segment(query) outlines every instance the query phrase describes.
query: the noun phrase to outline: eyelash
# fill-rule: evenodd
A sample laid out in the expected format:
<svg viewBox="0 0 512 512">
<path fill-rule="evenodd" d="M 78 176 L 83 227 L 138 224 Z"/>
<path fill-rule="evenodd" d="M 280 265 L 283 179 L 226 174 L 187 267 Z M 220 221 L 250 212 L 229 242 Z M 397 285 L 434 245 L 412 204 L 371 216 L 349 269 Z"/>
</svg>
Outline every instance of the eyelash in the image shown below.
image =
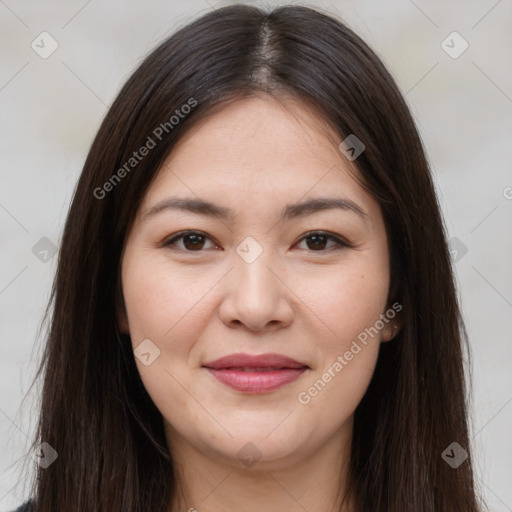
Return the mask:
<svg viewBox="0 0 512 512">
<path fill-rule="evenodd" d="M 353 246 L 340 238 L 324 231 L 313 231 L 308 233 L 307 233 L 300 239 L 298 243 L 308 238 L 315 236 L 322 236 L 329 240 L 333 240 L 337 245 L 326 249 L 315 250 L 311 250 L 308 252 L 316 252 L 320 253 L 324 252 L 337 251 L 346 248 L 352 247 Z M 205 251 L 202 249 L 195 251 L 173 247 L 170 247 L 176 244 L 174 243 L 188 235 L 198 235 L 210 240 L 214 241 L 203 232 L 190 230 L 181 232 L 168 239 L 163 242 L 162 246 L 188 253 L 201 252 Z"/>
</svg>

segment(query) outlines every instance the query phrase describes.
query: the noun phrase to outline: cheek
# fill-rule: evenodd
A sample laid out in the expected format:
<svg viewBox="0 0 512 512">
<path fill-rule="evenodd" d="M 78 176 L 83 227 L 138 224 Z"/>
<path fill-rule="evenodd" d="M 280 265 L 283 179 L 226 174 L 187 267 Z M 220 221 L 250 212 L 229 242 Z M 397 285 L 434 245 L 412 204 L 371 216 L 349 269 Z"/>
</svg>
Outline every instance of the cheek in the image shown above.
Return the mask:
<svg viewBox="0 0 512 512">
<path fill-rule="evenodd" d="M 180 383 L 187 382 L 190 370 L 188 366 L 190 354 L 207 318 L 204 306 L 207 301 L 199 301 L 219 279 L 192 279 L 190 273 L 176 272 L 170 267 L 169 262 L 134 251 L 125 258 L 122 271 L 123 289 L 132 347 L 136 349 L 142 341 L 148 339 L 157 346 L 160 351 L 159 355 L 147 366 L 136 357 L 135 361 L 144 386 L 158 409 L 167 417 L 173 418 L 177 410 L 186 417 L 193 418 L 199 414 L 184 391 Z"/>
<path fill-rule="evenodd" d="M 381 323 L 377 322 L 385 311 L 389 281 L 386 265 L 376 265 L 355 266 L 345 272 L 337 272 L 313 285 L 312 281 L 301 292 L 305 302 L 314 312 L 318 318 L 318 333 L 311 338 L 320 356 L 314 374 L 301 391 L 297 401 L 321 422 L 333 426 L 338 425 L 352 414 L 361 400 L 371 380 L 377 360 L 380 346 L 381 332 L 378 328 Z"/>
<path fill-rule="evenodd" d="M 144 258 L 135 256 L 124 263 L 123 268 L 123 291 L 131 336 L 134 343 L 141 339 L 149 338 L 161 343 L 170 339 L 181 340 L 187 337 L 182 334 L 185 327 L 190 338 L 190 329 L 199 326 L 198 320 L 202 317 L 202 311 L 200 298 L 206 295 L 218 280 L 213 276 L 209 279 L 207 275 L 203 276 L 200 280 L 189 272 L 177 272 L 170 267 L 169 263 L 158 259 Z"/>
<path fill-rule="evenodd" d="M 297 294 L 302 298 L 304 303 L 316 316 L 318 320 L 319 333 L 318 344 L 322 351 L 326 353 L 340 352 L 346 346 L 350 345 L 350 341 L 375 324 L 385 310 L 389 281 L 386 265 L 365 265 L 361 264 L 335 271 L 321 276 L 317 274 L 316 279 L 306 279 Z"/>
<path fill-rule="evenodd" d="M 297 397 L 298 402 L 308 417 L 333 432 L 347 421 L 351 417 L 364 395 L 372 378 L 379 353 L 381 334 L 375 327 L 375 322 L 380 316 L 385 297 L 379 294 L 371 295 L 365 286 L 349 288 L 354 292 L 360 291 L 360 296 L 351 296 L 348 287 L 332 295 L 332 300 L 325 312 L 323 319 L 333 332 L 328 331 L 313 338 L 319 358 L 310 379 L 306 380 Z"/>
<path fill-rule="evenodd" d="M 332 434 L 350 420 L 366 392 L 372 377 L 378 356 L 379 343 L 369 344 L 365 346 L 358 342 L 358 346 L 350 345 L 347 350 L 336 351 L 335 357 L 329 358 L 323 368 L 316 372 L 314 377 L 299 392 L 297 400 L 305 418 L 314 418 L 315 424 L 320 425 Z M 349 360 L 347 354 L 351 354 Z"/>
</svg>

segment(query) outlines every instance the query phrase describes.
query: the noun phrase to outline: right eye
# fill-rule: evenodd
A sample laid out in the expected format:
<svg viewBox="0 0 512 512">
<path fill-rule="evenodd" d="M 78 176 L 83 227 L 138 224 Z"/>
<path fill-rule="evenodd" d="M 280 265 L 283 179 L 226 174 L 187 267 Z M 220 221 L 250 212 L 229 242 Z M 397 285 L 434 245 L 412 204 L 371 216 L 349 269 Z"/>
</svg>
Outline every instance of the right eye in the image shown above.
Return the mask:
<svg viewBox="0 0 512 512">
<path fill-rule="evenodd" d="M 198 231 L 192 231 L 184 231 L 177 234 L 166 240 L 162 245 L 164 247 L 168 247 L 173 250 L 177 249 L 186 252 L 199 252 L 204 248 L 205 240 L 213 240 L 203 233 Z M 182 245 L 178 244 L 176 243 L 182 240 Z M 218 247 L 215 244 L 214 247 Z"/>
</svg>

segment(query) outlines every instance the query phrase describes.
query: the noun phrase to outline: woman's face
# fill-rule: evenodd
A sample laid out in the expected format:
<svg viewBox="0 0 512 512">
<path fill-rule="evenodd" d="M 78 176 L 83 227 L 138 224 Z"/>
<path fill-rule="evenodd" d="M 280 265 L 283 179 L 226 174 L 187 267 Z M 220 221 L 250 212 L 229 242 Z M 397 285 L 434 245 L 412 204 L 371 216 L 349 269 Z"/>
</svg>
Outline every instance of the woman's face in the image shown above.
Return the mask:
<svg viewBox="0 0 512 512">
<path fill-rule="evenodd" d="M 121 329 L 130 334 L 141 379 L 163 417 L 170 448 L 176 452 L 185 447 L 230 464 L 276 468 L 307 458 L 322 448 L 350 442 L 353 413 L 366 391 L 376 363 L 380 342 L 388 340 L 389 322 L 383 322 L 389 285 L 388 243 L 379 204 L 349 175 L 347 158 L 324 137 L 318 119 L 297 102 L 292 111 L 268 96 L 237 101 L 196 124 L 175 148 L 145 196 L 126 243 L 122 263 L 122 283 L 127 316 L 120 314 Z M 300 205 L 317 200 L 348 201 L 348 207 L 314 208 Z M 274 354 L 283 358 L 271 359 L 215 361 L 233 354 L 251 356 Z M 193 202 L 190 209 L 185 207 L 185 200 Z"/>
</svg>

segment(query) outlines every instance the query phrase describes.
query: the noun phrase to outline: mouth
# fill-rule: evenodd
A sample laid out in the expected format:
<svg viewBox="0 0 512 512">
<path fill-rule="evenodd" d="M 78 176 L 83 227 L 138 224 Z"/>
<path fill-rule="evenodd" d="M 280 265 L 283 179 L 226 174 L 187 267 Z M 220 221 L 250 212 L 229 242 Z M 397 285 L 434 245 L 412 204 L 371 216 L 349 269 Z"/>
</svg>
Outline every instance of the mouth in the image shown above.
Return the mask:
<svg viewBox="0 0 512 512">
<path fill-rule="evenodd" d="M 311 369 L 307 365 L 288 357 L 277 354 L 266 354 L 255 356 L 244 354 L 232 354 L 203 365 L 219 382 L 235 390 L 247 393 L 263 393 L 275 390 L 298 379 L 306 370 Z"/>
<path fill-rule="evenodd" d="M 211 368 L 214 369 L 220 369 L 236 371 L 247 372 L 267 372 L 285 370 L 291 369 L 293 368 L 285 367 L 232 367 L 227 367 L 223 368 Z"/>
</svg>

